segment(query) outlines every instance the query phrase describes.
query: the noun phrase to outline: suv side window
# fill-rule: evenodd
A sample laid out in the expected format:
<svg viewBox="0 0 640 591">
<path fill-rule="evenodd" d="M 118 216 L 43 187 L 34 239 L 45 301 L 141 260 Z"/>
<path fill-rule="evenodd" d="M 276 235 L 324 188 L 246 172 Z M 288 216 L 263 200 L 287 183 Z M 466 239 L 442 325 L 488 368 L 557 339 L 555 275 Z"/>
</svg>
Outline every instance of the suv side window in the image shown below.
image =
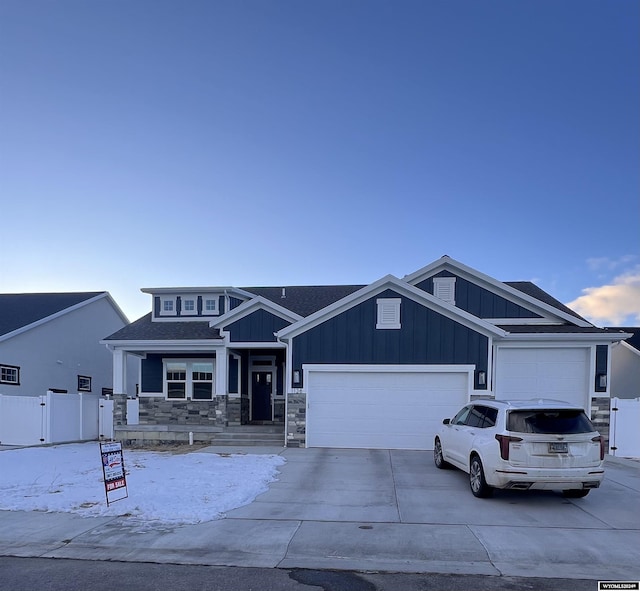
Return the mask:
<svg viewBox="0 0 640 591">
<path fill-rule="evenodd" d="M 465 425 L 472 427 L 482 427 L 484 420 L 484 415 L 483 411 L 484 407 L 478 406 L 473 406 L 467 417 Z"/>
<path fill-rule="evenodd" d="M 467 406 L 457 413 L 457 415 L 451 420 L 451 424 L 458 425 L 462 425 L 466 424 L 466 420 L 469 413 L 472 407 L 471 406 Z"/>
<path fill-rule="evenodd" d="M 487 428 L 495 426 L 497 415 L 497 409 L 478 405 L 473 407 L 466 420 L 466 425 L 473 427 L 483 428 Z"/>
</svg>

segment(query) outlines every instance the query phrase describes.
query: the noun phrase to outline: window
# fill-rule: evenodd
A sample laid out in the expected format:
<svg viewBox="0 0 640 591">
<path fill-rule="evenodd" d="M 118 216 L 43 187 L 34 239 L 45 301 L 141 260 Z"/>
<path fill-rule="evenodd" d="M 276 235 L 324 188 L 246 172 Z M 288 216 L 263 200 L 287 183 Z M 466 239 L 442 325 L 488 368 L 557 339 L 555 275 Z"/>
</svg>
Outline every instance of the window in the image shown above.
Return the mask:
<svg viewBox="0 0 640 591">
<path fill-rule="evenodd" d="M 78 375 L 78 392 L 91 392 L 92 386 L 92 381 L 91 377 Z"/>
<path fill-rule="evenodd" d="M 20 385 L 20 367 L 16 366 L 4 365 L 0 365 L 0 383 L 4 384 L 15 385 Z"/>
<path fill-rule="evenodd" d="M 209 362 L 204 362 L 200 363 L 193 363 L 191 368 L 192 386 L 192 398 L 195 400 L 211 400 L 213 391 L 213 363 Z"/>
<path fill-rule="evenodd" d="M 594 426 L 582 410 L 569 409 L 565 410 L 546 409 L 541 411 L 533 410 L 511 411 L 508 416 L 507 430 L 523 433 L 566 434 L 589 433 L 595 431 Z"/>
<path fill-rule="evenodd" d="M 160 298 L 160 315 L 175 315 L 176 311 L 176 296 L 164 296 Z"/>
<path fill-rule="evenodd" d="M 433 279 L 434 287 L 434 296 L 450 304 L 455 305 L 455 277 L 436 277 Z"/>
<path fill-rule="evenodd" d="M 377 320 L 376 329 L 401 329 L 400 318 L 400 310 L 401 298 L 380 298 L 376 300 L 377 306 Z"/>
<path fill-rule="evenodd" d="M 451 424 L 460 425 L 464 425 L 472 407 L 466 406 L 458 412 L 458 414 L 451 420 Z"/>
<path fill-rule="evenodd" d="M 214 369 L 215 365 L 213 360 L 165 360 L 164 384 L 165 394 L 168 399 L 174 399 L 211 400 L 214 392 Z"/>
<path fill-rule="evenodd" d="M 217 312 L 217 298 L 205 296 L 203 299 L 203 308 L 205 313 L 211 314 Z"/>
<path fill-rule="evenodd" d="M 197 314 L 197 310 L 196 299 L 193 297 L 189 297 L 185 298 L 183 297 L 181 301 L 182 302 L 181 313 L 183 315 L 193 315 Z"/>
<path fill-rule="evenodd" d="M 497 409 L 483 406 L 473 406 L 466 419 L 465 424 L 471 427 L 487 428 L 495 426 L 497 415 Z"/>
</svg>

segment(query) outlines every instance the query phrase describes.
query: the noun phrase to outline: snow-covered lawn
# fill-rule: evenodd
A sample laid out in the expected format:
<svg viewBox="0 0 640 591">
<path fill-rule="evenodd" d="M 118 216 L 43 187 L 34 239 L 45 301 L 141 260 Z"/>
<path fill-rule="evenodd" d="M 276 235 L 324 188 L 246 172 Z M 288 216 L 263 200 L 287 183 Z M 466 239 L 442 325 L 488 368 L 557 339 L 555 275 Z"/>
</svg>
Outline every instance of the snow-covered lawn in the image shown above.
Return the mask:
<svg viewBox="0 0 640 591">
<path fill-rule="evenodd" d="M 268 484 L 277 479 L 278 467 L 286 461 L 278 455 L 221 455 L 200 452 L 178 453 L 123 450 L 127 480 L 128 498 L 106 505 L 99 443 L 83 443 L 0 451 L 0 510 L 34 510 L 50 512 L 70 512 L 85 516 L 114 516 L 126 514 L 138 519 L 171 524 L 190 524 L 222 518 L 227 511 L 248 504 L 268 489 Z"/>
</svg>

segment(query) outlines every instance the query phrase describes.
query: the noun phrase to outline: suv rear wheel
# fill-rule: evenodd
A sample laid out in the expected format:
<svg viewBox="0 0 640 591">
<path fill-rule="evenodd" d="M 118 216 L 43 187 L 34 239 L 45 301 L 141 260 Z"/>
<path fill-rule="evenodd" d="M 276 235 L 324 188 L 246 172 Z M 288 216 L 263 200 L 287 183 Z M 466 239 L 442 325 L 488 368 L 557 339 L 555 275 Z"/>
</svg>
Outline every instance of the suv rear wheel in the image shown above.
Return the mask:
<svg viewBox="0 0 640 591">
<path fill-rule="evenodd" d="M 471 457 L 469 474 L 470 486 L 473 495 L 479 498 L 483 498 L 490 497 L 493 493 L 493 488 L 488 485 L 485 479 L 483 467 L 480 458 L 476 455 Z"/>
</svg>

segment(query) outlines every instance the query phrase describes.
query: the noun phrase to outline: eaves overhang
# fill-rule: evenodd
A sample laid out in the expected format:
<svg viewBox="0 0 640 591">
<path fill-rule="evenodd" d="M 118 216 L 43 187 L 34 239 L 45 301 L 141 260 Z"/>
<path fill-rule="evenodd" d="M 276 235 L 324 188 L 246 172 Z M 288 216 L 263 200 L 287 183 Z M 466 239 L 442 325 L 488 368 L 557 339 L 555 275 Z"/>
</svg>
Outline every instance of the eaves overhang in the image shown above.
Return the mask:
<svg viewBox="0 0 640 591">
<path fill-rule="evenodd" d="M 199 339 L 195 340 L 183 339 L 151 340 L 102 340 L 98 343 L 105 345 L 111 350 L 122 350 L 130 352 L 141 352 L 172 351 L 176 352 L 183 351 L 207 351 L 224 346 L 224 340 L 219 338 L 217 339 Z"/>
<path fill-rule="evenodd" d="M 488 337 L 504 337 L 508 332 L 492 324 L 474 316 L 430 294 L 403 281 L 392 275 L 388 275 L 295 323 L 275 333 L 277 338 L 284 340 L 290 339 L 319 325 L 333 317 L 389 289 L 443 315 Z"/>
<path fill-rule="evenodd" d="M 567 313 L 533 297 L 470 267 L 446 255 L 415 272 L 405 276 L 403 280 L 412 285 L 419 283 L 443 270 L 449 270 L 468 280 L 490 288 L 498 294 L 502 293 L 508 295 L 510 299 L 524 303 L 543 314 L 551 315 L 580 327 L 590 327 L 594 325 L 585 320 Z"/>
<path fill-rule="evenodd" d="M 508 333 L 500 339 L 501 341 L 529 342 L 533 341 L 538 342 L 544 341 L 563 342 L 572 341 L 587 342 L 591 342 L 603 344 L 610 344 L 622 341 L 630 336 L 629 334 L 621 333 L 585 332 L 579 333 L 566 332 L 562 333 L 547 333 L 541 332 L 539 333 Z"/>
</svg>

